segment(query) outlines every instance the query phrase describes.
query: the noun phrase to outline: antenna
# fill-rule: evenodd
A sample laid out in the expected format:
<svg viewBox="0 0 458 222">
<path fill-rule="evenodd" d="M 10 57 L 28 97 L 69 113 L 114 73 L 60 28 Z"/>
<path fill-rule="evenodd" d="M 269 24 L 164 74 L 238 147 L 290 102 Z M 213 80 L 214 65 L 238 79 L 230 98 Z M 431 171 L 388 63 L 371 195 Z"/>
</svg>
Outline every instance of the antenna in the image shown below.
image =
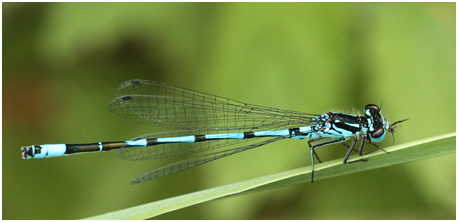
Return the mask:
<svg viewBox="0 0 458 222">
<path fill-rule="evenodd" d="M 395 130 L 394 129 L 399 126 L 400 128 L 401 126 L 402 125 L 394 126 L 400 123 L 408 120 L 412 118 L 408 118 L 406 119 L 400 120 L 393 123 L 388 130 L 392 135 L 393 137 L 393 145 L 395 142 L 395 138 L 394 134 Z"/>
</svg>

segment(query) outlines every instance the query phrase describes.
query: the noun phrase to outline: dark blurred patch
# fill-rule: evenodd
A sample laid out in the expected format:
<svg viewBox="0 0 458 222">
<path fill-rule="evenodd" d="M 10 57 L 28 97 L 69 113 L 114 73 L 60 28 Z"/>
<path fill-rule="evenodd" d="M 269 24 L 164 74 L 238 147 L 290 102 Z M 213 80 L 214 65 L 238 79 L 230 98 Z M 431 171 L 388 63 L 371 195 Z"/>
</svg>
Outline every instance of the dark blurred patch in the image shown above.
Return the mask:
<svg viewBox="0 0 458 222">
<path fill-rule="evenodd" d="M 28 3 L 13 3 L 4 3 L 3 14 L 3 29 L 7 29 L 9 33 L 6 37 L 11 37 L 12 35 L 16 35 L 20 32 L 29 32 L 31 28 L 35 27 L 37 29 L 42 27 L 38 26 L 42 21 L 41 19 L 36 19 L 42 17 L 45 13 L 49 3 L 36 3 L 32 4 Z"/>
<path fill-rule="evenodd" d="M 35 52 L 37 41 L 36 34 L 41 28 L 42 19 L 50 3 L 36 3 L 32 4 L 28 3 L 3 3 L 3 30 L 8 30 L 7 34 L 3 35 L 3 43 L 2 41 L 3 50 L 2 54 L 3 56 L 2 61 L 4 65 L 3 68 L 3 75 L 7 75 L 13 69 L 23 67 L 32 63 L 38 64 L 40 62 L 36 60 L 36 50 Z"/>
<path fill-rule="evenodd" d="M 167 50 L 161 47 L 162 43 L 159 39 L 155 41 L 151 40 L 147 40 L 140 36 L 140 34 L 132 33 L 131 34 L 123 35 L 119 40 L 112 48 L 108 48 L 104 45 L 100 45 L 100 47 L 93 48 L 85 54 L 81 55 L 81 65 L 91 67 L 98 66 L 117 67 L 118 70 L 125 70 L 122 73 L 133 76 L 149 76 L 153 74 L 158 75 L 166 73 L 168 68 L 170 65 L 168 60 L 164 53 Z M 99 73 L 110 75 L 113 74 L 109 72 Z"/>
<path fill-rule="evenodd" d="M 46 121 L 51 118 L 52 113 L 56 113 L 55 109 L 59 109 L 55 98 L 56 94 L 51 91 L 46 85 L 44 79 L 38 78 L 39 75 L 26 74 L 33 78 L 22 79 L 9 79 L 7 83 L 4 82 L 2 91 L 3 93 L 2 100 L 3 98 L 3 112 L 2 116 L 4 121 L 3 126 L 14 126 L 21 129 L 23 131 L 28 129 L 32 132 L 37 132 L 43 124 Z M 51 110 L 55 110 L 52 112 L 48 112 Z"/>
<path fill-rule="evenodd" d="M 303 218 L 295 218 L 294 215 L 297 210 L 297 206 L 301 206 L 301 202 L 303 201 L 303 197 L 297 194 L 302 193 L 298 189 L 303 188 L 303 186 L 297 186 L 291 189 L 297 189 L 298 192 L 289 192 L 287 195 L 280 198 L 273 196 L 267 197 L 263 204 L 259 204 L 256 209 L 257 211 L 253 213 L 256 220 L 292 220 L 305 219 Z"/>
</svg>

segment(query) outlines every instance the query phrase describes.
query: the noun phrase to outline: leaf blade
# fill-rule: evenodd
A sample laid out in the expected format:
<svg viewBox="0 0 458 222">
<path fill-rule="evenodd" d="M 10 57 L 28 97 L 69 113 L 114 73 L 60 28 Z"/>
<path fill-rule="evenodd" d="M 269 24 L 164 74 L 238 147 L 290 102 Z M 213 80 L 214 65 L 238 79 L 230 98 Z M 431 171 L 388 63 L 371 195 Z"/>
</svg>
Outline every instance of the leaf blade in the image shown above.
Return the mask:
<svg viewBox="0 0 458 222">
<path fill-rule="evenodd" d="M 240 182 L 200 191 L 166 199 L 100 215 L 84 219 L 98 220 L 101 219 L 145 219 L 190 206 L 217 199 L 226 197 L 271 189 L 283 186 L 306 182 L 310 182 L 311 166 L 305 167 L 252 179 Z M 362 157 L 358 156 L 354 156 L 350 157 L 349 162 L 361 159 L 372 158 L 367 162 L 360 162 L 344 165 L 341 159 L 331 161 L 321 164 L 315 165 L 315 181 L 327 178 L 384 167 L 447 154 L 455 152 L 456 148 L 456 132 L 451 133 L 385 148 L 391 154 L 386 154 L 383 152 L 375 152 Z"/>
</svg>

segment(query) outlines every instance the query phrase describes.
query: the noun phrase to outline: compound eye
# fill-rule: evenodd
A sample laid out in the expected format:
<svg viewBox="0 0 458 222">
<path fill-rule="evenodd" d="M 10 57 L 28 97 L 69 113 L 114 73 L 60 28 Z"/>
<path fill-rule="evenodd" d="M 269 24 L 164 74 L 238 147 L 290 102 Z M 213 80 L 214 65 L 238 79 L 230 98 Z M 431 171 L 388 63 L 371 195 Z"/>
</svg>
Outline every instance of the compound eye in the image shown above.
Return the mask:
<svg viewBox="0 0 458 222">
<path fill-rule="evenodd" d="M 380 138 L 381 137 L 385 134 L 385 130 L 383 128 L 379 128 L 377 129 L 372 132 L 370 132 L 371 137 L 374 139 Z"/>
<path fill-rule="evenodd" d="M 380 114 L 380 109 L 377 105 L 371 104 L 367 104 L 369 105 L 366 105 L 365 109 L 365 113 L 366 117 L 374 116 L 378 114 L 379 112 Z"/>
</svg>

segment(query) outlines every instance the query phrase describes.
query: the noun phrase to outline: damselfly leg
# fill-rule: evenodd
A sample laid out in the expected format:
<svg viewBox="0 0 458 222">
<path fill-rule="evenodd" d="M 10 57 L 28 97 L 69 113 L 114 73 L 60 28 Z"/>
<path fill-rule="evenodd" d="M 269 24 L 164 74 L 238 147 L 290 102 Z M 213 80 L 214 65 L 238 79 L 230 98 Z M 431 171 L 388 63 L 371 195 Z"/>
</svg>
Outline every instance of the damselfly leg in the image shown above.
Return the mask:
<svg viewBox="0 0 458 222">
<path fill-rule="evenodd" d="M 315 151 L 316 148 L 333 144 L 345 142 L 343 141 L 348 140 L 344 137 L 339 138 L 332 140 L 323 142 L 313 145 L 312 144 L 313 142 L 322 141 L 320 140 L 330 139 L 326 137 L 317 137 L 319 138 L 310 139 L 308 142 L 308 144 L 311 150 L 311 160 L 312 170 L 311 181 L 313 184 L 314 176 L 314 156 L 316 157 L 320 164 L 321 162 L 321 161 Z"/>
</svg>

